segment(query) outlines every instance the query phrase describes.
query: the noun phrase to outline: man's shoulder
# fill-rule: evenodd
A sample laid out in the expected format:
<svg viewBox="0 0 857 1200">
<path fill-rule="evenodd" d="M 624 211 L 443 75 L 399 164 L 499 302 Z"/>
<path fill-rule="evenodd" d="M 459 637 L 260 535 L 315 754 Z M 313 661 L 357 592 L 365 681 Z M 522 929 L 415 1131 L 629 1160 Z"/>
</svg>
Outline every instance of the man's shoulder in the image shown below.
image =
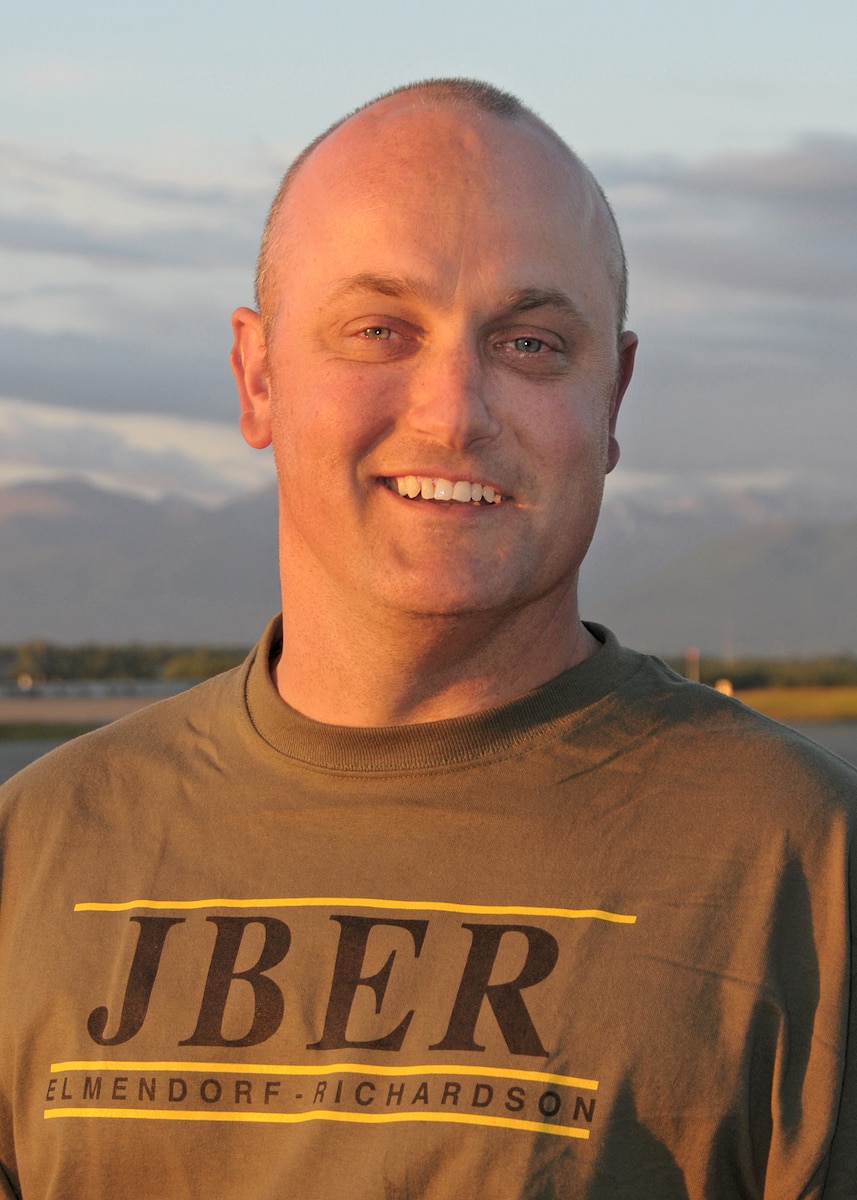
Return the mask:
<svg viewBox="0 0 857 1200">
<path fill-rule="evenodd" d="M 125 717 L 68 741 L 26 767 L 0 788 L 1 808 L 13 804 L 22 798 L 34 803 L 41 797 L 51 804 L 61 792 L 94 790 L 109 782 L 113 787 L 121 777 L 151 776 L 164 769 L 176 770 L 184 758 L 196 754 L 202 744 L 222 736 L 224 727 L 241 719 L 242 679 L 244 668 L 237 667 L 171 697 L 154 702 Z"/>
<path fill-rule="evenodd" d="M 857 768 L 798 731 L 749 708 L 741 700 L 700 684 L 688 681 L 655 658 L 640 655 L 638 671 L 629 678 L 623 690 L 628 712 L 632 713 L 636 736 L 644 741 L 651 771 L 663 778 L 693 782 L 721 795 L 726 806 L 730 794 L 751 810 L 762 810 L 765 797 L 776 797 L 776 812 L 782 817 L 788 809 L 818 811 L 818 806 L 847 811 L 852 819 L 857 817 Z"/>
</svg>

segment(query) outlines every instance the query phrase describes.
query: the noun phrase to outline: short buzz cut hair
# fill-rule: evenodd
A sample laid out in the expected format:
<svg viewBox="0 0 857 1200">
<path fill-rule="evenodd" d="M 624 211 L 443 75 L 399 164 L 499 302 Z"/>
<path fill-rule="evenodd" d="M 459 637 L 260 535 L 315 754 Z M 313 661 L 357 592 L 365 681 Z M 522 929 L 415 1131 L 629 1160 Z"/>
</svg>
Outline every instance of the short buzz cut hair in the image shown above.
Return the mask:
<svg viewBox="0 0 857 1200">
<path fill-rule="evenodd" d="M 561 148 L 582 166 L 603 202 L 614 237 L 617 261 L 611 273 L 615 274 L 617 301 L 617 333 L 622 331 L 627 314 L 628 279 L 626 258 L 615 214 L 601 186 L 586 166 L 553 128 L 513 94 L 484 81 L 454 77 L 425 79 L 390 89 L 359 106 L 334 122 L 307 145 L 291 163 L 281 181 L 267 215 L 257 261 L 255 280 L 255 299 L 267 339 L 274 316 L 274 247 L 280 213 L 295 177 L 314 150 L 349 119 L 385 99 L 410 93 L 420 93 L 427 107 L 440 107 L 452 104 L 484 112 L 510 122 L 528 120 L 535 122 L 552 137 Z"/>
</svg>

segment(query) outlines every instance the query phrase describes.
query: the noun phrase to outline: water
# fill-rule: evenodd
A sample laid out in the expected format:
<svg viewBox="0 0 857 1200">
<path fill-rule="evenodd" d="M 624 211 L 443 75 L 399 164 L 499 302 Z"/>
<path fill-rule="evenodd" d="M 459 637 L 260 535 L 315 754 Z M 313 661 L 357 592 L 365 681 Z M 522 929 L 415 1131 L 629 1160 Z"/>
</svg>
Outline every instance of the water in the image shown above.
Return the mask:
<svg viewBox="0 0 857 1200">
<path fill-rule="evenodd" d="M 35 738 L 23 740 L 0 740 L 0 783 L 4 782 L 22 768 L 49 751 L 62 744 L 62 740 Z"/>
<path fill-rule="evenodd" d="M 857 767 L 857 722 L 797 724 L 793 727 L 848 761 Z M 29 763 L 60 744 L 60 740 L 40 739 L 0 741 L 0 784 L 6 780 Z"/>
<path fill-rule="evenodd" d="M 104 715 L 105 710 L 115 718 L 129 709 L 115 707 L 129 697 L 142 698 L 149 702 L 175 695 L 193 685 L 189 680 L 120 680 L 92 681 L 82 680 L 39 684 L 32 692 L 23 694 L 15 683 L 0 681 L 0 702 L 5 707 L 1 721 L 32 723 L 47 721 L 60 725 L 66 722 L 84 725 L 88 722 L 94 725 L 111 717 Z M 60 745 L 68 738 L 0 739 L 0 785 L 33 761 Z M 87 711 L 60 711 L 65 702 L 82 700 L 85 704 L 91 701 L 99 702 L 99 713 L 91 716 Z M 54 711 L 45 715 L 43 701 L 53 702 Z M 27 711 L 32 699 L 34 713 Z"/>
<path fill-rule="evenodd" d="M 857 721 L 845 722 L 794 724 L 794 728 L 857 767 Z"/>
</svg>

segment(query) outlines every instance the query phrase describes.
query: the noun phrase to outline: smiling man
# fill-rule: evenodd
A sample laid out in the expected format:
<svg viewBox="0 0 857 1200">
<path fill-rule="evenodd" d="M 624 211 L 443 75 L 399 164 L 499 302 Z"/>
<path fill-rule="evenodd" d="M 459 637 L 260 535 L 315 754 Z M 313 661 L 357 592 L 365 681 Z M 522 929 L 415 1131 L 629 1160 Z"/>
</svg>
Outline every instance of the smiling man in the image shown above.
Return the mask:
<svg viewBox="0 0 857 1200">
<path fill-rule="evenodd" d="M 595 528 L 605 474 L 617 463 L 616 417 L 632 371 L 637 338 L 625 329 L 625 261 L 613 216 L 595 180 L 555 133 L 512 97 L 486 85 L 445 79 L 404 88 L 363 108 L 312 143 L 287 174 L 268 219 L 258 266 L 259 311 L 235 312 L 233 357 L 246 439 L 257 448 L 273 444 L 278 472 L 283 609 L 242 668 L 63 748 L 7 785 L 1 810 L 6 860 L 0 916 L 0 1193 L 32 1200 L 159 1200 L 168 1196 L 396 1200 L 853 1200 L 857 1193 L 857 1040 L 852 988 L 855 772 L 810 743 L 629 649 L 578 613 L 577 576 Z"/>
<path fill-rule="evenodd" d="M 242 309 L 236 315 L 234 365 L 242 399 L 244 436 L 256 447 L 274 443 L 280 486 L 282 588 L 294 648 L 277 665 L 279 694 L 302 712 L 323 721 L 353 725 L 382 725 L 463 715 L 505 701 L 551 678 L 594 652 L 598 641 L 579 623 L 576 575 L 595 528 L 604 477 L 619 455 L 613 433 L 620 400 L 631 375 L 636 337 L 621 330 L 624 302 L 622 250 L 612 216 L 593 178 L 555 135 L 523 109 L 512 119 L 435 87 L 399 93 L 370 106 L 326 136 L 293 173 L 271 216 L 260 274 L 261 315 Z"/>
</svg>

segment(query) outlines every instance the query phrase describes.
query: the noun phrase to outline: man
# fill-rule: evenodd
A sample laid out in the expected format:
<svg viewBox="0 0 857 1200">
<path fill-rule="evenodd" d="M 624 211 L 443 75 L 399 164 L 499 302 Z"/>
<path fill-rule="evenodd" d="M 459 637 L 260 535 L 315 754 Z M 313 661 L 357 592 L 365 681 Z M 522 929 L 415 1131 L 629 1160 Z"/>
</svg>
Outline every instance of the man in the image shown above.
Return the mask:
<svg viewBox="0 0 857 1200">
<path fill-rule="evenodd" d="M 482 84 L 438 80 L 403 89 L 365 107 L 315 142 L 288 175 L 273 207 L 260 256 L 259 312 L 237 311 L 233 357 L 247 441 L 274 447 L 279 481 L 283 613 L 241 669 L 64 748 L 7 786 L 0 972 L 4 994 L 2 1155 L 9 1194 L 36 1198 L 207 1196 L 396 1198 L 854 1198 L 857 1054 L 850 992 L 855 772 L 812 745 L 629 650 L 578 616 L 577 575 L 595 526 L 605 473 L 617 462 L 616 415 L 631 374 L 636 338 L 624 330 L 624 260 L 614 219 L 591 175 L 550 129 L 512 98 Z"/>
</svg>

